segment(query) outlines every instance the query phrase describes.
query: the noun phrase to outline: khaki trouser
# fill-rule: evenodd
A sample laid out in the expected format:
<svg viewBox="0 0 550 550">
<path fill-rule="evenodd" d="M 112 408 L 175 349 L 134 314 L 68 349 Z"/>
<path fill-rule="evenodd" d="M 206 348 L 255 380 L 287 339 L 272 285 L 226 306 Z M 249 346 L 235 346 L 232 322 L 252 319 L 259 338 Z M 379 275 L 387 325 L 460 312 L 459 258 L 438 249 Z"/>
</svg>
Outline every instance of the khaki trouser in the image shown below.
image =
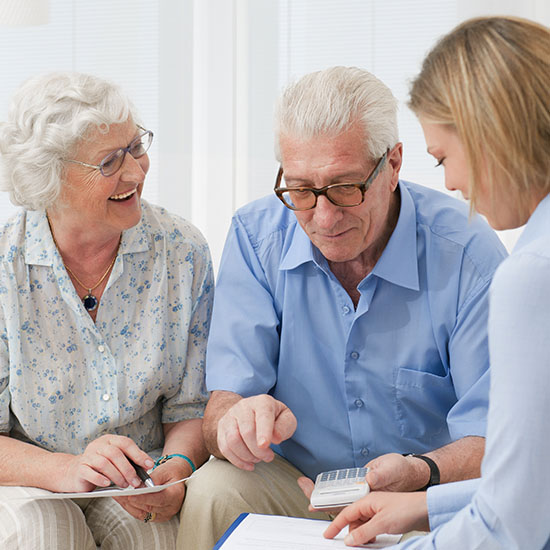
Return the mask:
<svg viewBox="0 0 550 550">
<path fill-rule="evenodd" d="M 309 502 L 295 481 L 303 474 L 280 456 L 276 455 L 272 463 L 258 463 L 252 473 L 237 468 L 227 461 L 212 459 L 197 471 L 187 483 L 186 497 L 181 512 L 177 546 L 177 550 L 211 550 L 217 541 L 236 518 L 243 512 L 323 519 L 329 519 L 327 514 L 320 512 L 308 512 Z"/>
</svg>

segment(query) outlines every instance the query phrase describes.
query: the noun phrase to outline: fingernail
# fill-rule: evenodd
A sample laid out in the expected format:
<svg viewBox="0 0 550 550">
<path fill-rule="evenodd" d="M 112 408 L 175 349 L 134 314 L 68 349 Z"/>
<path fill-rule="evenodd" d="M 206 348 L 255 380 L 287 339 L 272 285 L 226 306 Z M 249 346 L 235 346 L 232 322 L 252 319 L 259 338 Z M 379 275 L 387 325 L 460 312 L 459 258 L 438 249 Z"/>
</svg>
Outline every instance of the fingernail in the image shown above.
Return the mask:
<svg viewBox="0 0 550 550">
<path fill-rule="evenodd" d="M 141 480 L 140 480 L 137 478 L 133 478 L 131 484 L 135 487 L 139 487 L 141 484 Z"/>
<path fill-rule="evenodd" d="M 355 545 L 354 544 L 354 540 L 352 535 L 351 534 L 347 534 L 344 539 L 344 543 L 349 546 Z"/>
<path fill-rule="evenodd" d="M 146 459 L 145 462 L 146 467 L 148 468 L 152 468 L 154 466 L 154 462 L 150 459 Z"/>
</svg>

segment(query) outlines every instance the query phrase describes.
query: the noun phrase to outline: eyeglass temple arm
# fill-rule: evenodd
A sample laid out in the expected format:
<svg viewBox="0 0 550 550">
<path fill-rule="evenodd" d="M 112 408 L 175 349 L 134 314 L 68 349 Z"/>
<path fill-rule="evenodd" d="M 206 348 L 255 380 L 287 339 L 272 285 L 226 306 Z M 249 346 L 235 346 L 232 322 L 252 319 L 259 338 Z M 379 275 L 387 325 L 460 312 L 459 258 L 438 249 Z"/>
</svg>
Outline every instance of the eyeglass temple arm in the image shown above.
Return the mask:
<svg viewBox="0 0 550 550">
<path fill-rule="evenodd" d="M 99 167 L 98 165 L 94 165 L 80 161 L 76 160 L 68 159 L 64 159 L 64 162 L 74 163 L 77 164 L 82 165 L 87 167 L 99 169 Z"/>
</svg>

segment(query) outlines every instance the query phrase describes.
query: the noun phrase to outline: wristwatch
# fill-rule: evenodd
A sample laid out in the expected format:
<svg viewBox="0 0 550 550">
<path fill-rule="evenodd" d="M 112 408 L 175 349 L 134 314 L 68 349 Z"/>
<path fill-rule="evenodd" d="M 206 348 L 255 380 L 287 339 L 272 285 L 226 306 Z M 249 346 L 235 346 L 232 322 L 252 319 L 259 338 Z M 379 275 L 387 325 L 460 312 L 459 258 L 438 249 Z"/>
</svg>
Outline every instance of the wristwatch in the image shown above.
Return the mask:
<svg viewBox="0 0 550 550">
<path fill-rule="evenodd" d="M 430 458 L 426 456 L 422 455 L 409 453 L 406 453 L 402 456 L 409 456 L 423 460 L 429 467 L 430 471 L 430 477 L 428 483 L 417 491 L 424 491 L 428 488 L 432 486 L 440 484 L 440 472 L 438 467 L 436 463 Z"/>
</svg>

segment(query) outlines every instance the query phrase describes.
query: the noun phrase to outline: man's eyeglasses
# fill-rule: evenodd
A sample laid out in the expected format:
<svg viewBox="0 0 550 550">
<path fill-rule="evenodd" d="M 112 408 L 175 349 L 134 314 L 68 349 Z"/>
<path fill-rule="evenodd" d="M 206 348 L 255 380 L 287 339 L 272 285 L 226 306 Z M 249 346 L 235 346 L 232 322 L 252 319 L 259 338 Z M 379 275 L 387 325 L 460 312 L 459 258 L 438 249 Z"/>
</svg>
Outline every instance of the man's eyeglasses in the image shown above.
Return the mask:
<svg viewBox="0 0 550 550">
<path fill-rule="evenodd" d="M 103 176 L 108 177 L 114 175 L 121 167 L 128 152 L 133 158 L 137 159 L 145 155 L 151 145 L 153 138 L 153 132 L 138 126 L 143 132 L 130 142 L 127 147 L 120 148 L 113 151 L 103 158 L 99 165 L 95 165 L 75 160 L 64 160 L 67 162 L 78 164 L 94 169 L 99 170 Z"/>
<path fill-rule="evenodd" d="M 359 205 L 363 202 L 365 193 L 381 171 L 384 166 L 389 150 L 384 153 L 384 154 L 379 160 L 372 172 L 364 182 L 360 183 L 338 183 L 325 186 L 320 188 L 304 187 L 280 187 L 283 180 L 283 170 L 280 166 L 274 189 L 275 193 L 287 208 L 296 211 L 308 210 L 316 207 L 318 196 L 325 196 L 332 204 L 342 207 L 351 207 Z"/>
</svg>

